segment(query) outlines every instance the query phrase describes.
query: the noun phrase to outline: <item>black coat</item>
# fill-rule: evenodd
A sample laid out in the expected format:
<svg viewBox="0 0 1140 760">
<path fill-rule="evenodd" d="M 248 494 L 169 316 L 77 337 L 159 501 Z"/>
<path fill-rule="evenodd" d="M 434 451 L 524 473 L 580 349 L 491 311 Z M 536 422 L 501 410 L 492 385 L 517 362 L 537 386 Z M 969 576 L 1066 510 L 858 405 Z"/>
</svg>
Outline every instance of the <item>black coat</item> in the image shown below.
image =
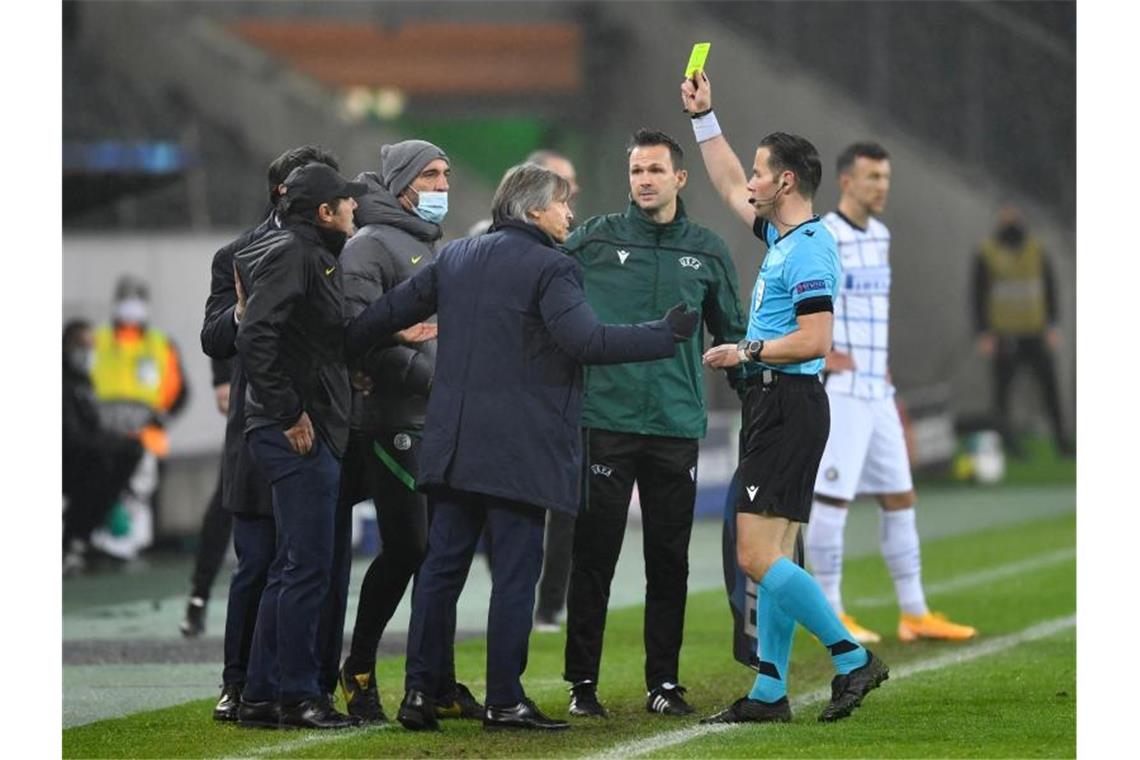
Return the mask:
<svg viewBox="0 0 1140 760">
<path fill-rule="evenodd" d="M 203 351 L 211 358 L 217 384 L 222 362 L 232 365 L 230 384 L 230 404 L 227 416 L 222 466 L 222 501 L 224 509 L 241 514 L 265 517 L 272 517 L 272 499 L 270 486 L 253 461 L 245 444 L 244 433 L 244 412 L 247 381 L 235 344 L 237 329 L 233 316 L 237 300 L 234 276 L 234 254 L 271 231 L 280 228 L 272 212 L 261 224 L 247 231 L 216 252 L 212 261 L 210 294 L 206 303 L 204 320 L 200 336 Z"/>
<path fill-rule="evenodd" d="M 347 319 L 353 319 L 372 302 L 434 261 L 436 243 L 442 235 L 441 227 L 406 211 L 373 173 L 365 172 L 355 179 L 369 186 L 369 193 L 359 198 L 355 218 L 359 230 L 346 244 L 340 256 L 342 266 Z M 373 381 L 373 390 L 367 395 L 354 391 L 351 425 L 353 429 L 368 431 L 420 430 L 423 426 L 428 396 L 435 365 L 436 345 L 435 340 L 413 345 L 395 344 L 376 346 L 351 367 L 366 372 Z"/>
<path fill-rule="evenodd" d="M 344 304 L 338 256 L 346 239 L 344 233 L 321 228 L 305 219 L 286 217 L 281 230 L 271 231 L 235 255 L 238 272 L 249 299 L 237 332 L 236 343 L 249 384 L 246 394 L 245 432 L 274 425 L 283 431 L 293 426 L 303 412 L 307 413 L 316 432 L 339 459 L 347 446 L 351 391 L 344 355 Z"/>
<path fill-rule="evenodd" d="M 610 326 L 600 324 L 584 297 L 580 266 L 554 248 L 551 239 L 534 226 L 510 223 L 485 235 L 453 241 L 441 250 L 435 262 L 376 301 L 349 325 L 345 338 L 350 357 L 368 350 L 374 341 L 438 313 L 439 331 L 437 363 L 419 458 L 418 486 L 425 491 L 443 487 L 486 494 L 572 514 L 578 512 L 582 455 L 580 424 L 583 365 L 651 360 L 674 356 L 673 334 L 664 321 Z"/>
</svg>

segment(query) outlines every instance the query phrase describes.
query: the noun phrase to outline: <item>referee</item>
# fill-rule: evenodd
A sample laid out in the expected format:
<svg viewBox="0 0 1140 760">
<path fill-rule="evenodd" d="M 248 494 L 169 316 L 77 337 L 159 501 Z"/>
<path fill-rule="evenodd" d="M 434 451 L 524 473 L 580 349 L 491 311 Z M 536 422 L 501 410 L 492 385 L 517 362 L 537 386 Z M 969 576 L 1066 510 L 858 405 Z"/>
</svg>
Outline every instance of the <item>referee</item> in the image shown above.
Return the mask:
<svg viewBox="0 0 1140 760">
<path fill-rule="evenodd" d="M 711 85 L 703 71 L 681 83 L 682 104 L 690 115 L 709 176 L 722 198 L 768 247 L 752 294 L 747 337 L 737 345 L 713 346 L 703 357 L 709 367 L 728 369 L 749 361 L 760 365 L 743 404 L 740 476 L 742 488 L 737 507 L 737 559 L 742 569 L 759 587 L 757 610 L 759 672 L 749 693 L 703 723 L 790 721 L 786 682 L 795 622 L 801 623 L 828 648 L 836 671 L 830 702 L 819 717 L 825 722 L 847 717 L 888 675 L 886 664 L 851 638 L 814 579 L 790 558 L 801 523 L 809 522 L 814 480 L 830 427 L 828 400 L 818 376 L 832 341 L 833 300 L 837 292 L 840 269 L 834 238 L 813 211 L 812 200 L 821 180 L 821 163 L 815 147 L 803 137 L 775 131 L 762 139 L 756 151 L 750 180 L 721 132 L 711 106 Z"/>
</svg>

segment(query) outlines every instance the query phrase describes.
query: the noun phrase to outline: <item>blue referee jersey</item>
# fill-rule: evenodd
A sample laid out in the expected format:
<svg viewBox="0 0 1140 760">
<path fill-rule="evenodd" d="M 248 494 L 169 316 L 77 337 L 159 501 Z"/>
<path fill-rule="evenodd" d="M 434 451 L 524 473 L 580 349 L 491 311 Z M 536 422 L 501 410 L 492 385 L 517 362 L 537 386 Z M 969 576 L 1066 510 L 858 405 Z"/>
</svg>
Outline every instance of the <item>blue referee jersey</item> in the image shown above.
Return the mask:
<svg viewBox="0 0 1140 760">
<path fill-rule="evenodd" d="M 753 232 L 767 244 L 768 250 L 756 280 L 751 301 L 747 338 L 751 340 L 768 340 L 784 336 L 797 330 L 796 305 L 805 299 L 823 296 L 836 300 L 841 271 L 835 239 L 817 215 L 781 235 L 767 220 L 757 218 Z M 773 365 L 761 362 L 762 366 L 788 374 L 818 374 L 824 367 L 823 357 L 794 364 Z"/>
</svg>

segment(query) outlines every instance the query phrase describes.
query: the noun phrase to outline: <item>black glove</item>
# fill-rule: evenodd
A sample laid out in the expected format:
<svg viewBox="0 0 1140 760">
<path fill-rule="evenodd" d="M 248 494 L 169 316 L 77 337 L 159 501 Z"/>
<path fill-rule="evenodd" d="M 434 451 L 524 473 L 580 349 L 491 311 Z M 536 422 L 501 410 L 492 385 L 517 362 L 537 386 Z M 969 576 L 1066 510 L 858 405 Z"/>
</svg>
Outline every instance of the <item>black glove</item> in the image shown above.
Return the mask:
<svg viewBox="0 0 1140 760">
<path fill-rule="evenodd" d="M 690 339 L 695 331 L 699 320 L 698 311 L 690 310 L 686 304 L 682 302 L 673 307 L 663 318 L 670 328 L 673 334 L 673 340 L 678 343 Z"/>
</svg>

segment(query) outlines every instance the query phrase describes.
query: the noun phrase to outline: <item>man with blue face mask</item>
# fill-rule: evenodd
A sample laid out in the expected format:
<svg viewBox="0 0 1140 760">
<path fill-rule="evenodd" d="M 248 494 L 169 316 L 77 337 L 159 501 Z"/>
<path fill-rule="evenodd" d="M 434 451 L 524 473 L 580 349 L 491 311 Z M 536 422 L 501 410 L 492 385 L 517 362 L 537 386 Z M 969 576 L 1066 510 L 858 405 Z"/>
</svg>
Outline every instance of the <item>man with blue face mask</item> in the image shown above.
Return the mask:
<svg viewBox="0 0 1140 760">
<path fill-rule="evenodd" d="M 350 367 L 354 385 L 350 437 L 343 471 L 342 506 L 371 497 L 376 505 L 382 548 L 364 575 L 350 651 L 339 674 L 349 713 L 371 723 L 385 721 L 374 671 L 379 641 L 426 552 L 428 519 L 426 498 L 415 490 L 421 434 L 435 367 L 436 345 L 435 339 L 413 345 L 392 345 L 374 349 Z M 433 262 L 447 208 L 450 169 L 448 156 L 438 147 L 423 140 L 409 140 L 381 147 L 379 171 L 362 173 L 356 180 L 368 186 L 354 215 L 358 230 L 341 253 L 347 319 L 354 318 L 376 299 Z M 464 685 L 456 683 L 454 671 L 442 678 L 440 693 L 432 695 L 438 717 L 482 718 L 482 708 Z"/>
</svg>

